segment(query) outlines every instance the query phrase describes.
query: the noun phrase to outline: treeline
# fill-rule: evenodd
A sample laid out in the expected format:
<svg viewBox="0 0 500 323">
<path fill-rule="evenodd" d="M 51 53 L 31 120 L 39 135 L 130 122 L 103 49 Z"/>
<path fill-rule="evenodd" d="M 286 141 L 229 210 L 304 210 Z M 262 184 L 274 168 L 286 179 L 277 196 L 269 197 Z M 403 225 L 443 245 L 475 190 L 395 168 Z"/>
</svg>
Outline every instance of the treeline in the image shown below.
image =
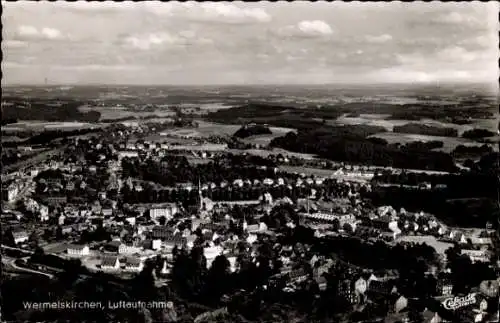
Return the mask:
<svg viewBox="0 0 500 323">
<path fill-rule="evenodd" d="M 2 117 L 1 122 L 1 126 L 7 125 L 9 124 L 13 124 L 18 122 L 18 120 L 14 118 L 6 118 Z M 2 111 L 3 113 L 3 108 Z"/>
<path fill-rule="evenodd" d="M 408 172 L 404 172 L 400 174 L 396 174 L 389 172 L 384 172 L 373 177 L 372 184 L 383 183 L 412 186 L 416 186 L 422 183 L 429 183 L 433 187 L 440 185 L 446 185 L 446 198 L 450 199 L 480 197 L 494 198 L 496 195 L 497 179 L 489 174 L 475 172 L 471 172 L 459 174 L 432 174 Z"/>
<path fill-rule="evenodd" d="M 175 186 L 179 183 L 183 183 L 187 182 L 196 183 L 200 180 L 202 183 L 213 182 L 218 183 L 224 181 L 231 181 L 248 178 L 257 179 L 272 178 L 275 174 L 274 169 L 275 165 L 272 161 L 256 156 L 243 156 L 231 155 L 225 160 L 218 160 L 205 164 L 190 165 L 187 159 L 183 156 L 170 156 L 158 162 L 151 160 L 141 162 L 135 159 L 124 159 L 122 162 L 123 172 L 123 176 L 128 177 L 140 178 L 142 180 L 155 182 L 165 186 Z"/>
<path fill-rule="evenodd" d="M 472 129 L 464 132 L 462 135 L 463 138 L 472 139 L 472 140 L 485 138 L 487 137 L 491 137 L 495 136 L 495 133 L 491 131 L 484 129 Z"/>
<path fill-rule="evenodd" d="M 252 103 L 228 109 L 222 109 L 208 114 L 207 118 L 215 122 L 228 123 L 255 122 L 266 123 L 276 126 L 289 127 L 297 129 L 310 129 L 314 125 L 319 126 L 324 122 L 316 120 L 333 120 L 345 114 L 355 115 L 366 114 L 390 114 L 389 119 L 412 120 L 430 119 L 459 124 L 467 123 L 472 119 L 481 119 L 493 117 L 494 105 L 490 109 L 478 105 L 482 103 L 490 105 L 490 102 L 482 98 L 478 98 L 474 103 L 467 103 L 451 105 L 431 104 L 406 104 L 400 105 L 381 103 L 363 103 L 359 102 L 319 106 L 310 106 L 303 108 L 291 105 L 282 105 L 258 103 Z"/>
<path fill-rule="evenodd" d="M 437 262 L 437 255 L 432 247 L 425 244 L 419 245 L 407 246 L 397 245 L 393 247 L 383 242 L 369 243 L 357 238 L 343 237 L 330 237 L 320 239 L 319 243 L 315 243 L 314 250 L 324 255 L 330 255 L 334 249 L 336 254 L 344 261 L 363 268 L 368 268 L 376 270 L 386 270 L 390 269 L 407 270 L 421 266 L 430 265 Z M 417 264 L 418 260 L 425 262 L 422 264 Z"/>
<path fill-rule="evenodd" d="M 334 109 L 325 109 L 317 108 L 300 109 L 296 107 L 254 103 L 228 109 L 223 109 L 209 113 L 206 117 L 209 121 L 224 123 L 253 123 L 267 124 L 278 127 L 284 127 L 296 129 L 314 129 L 322 126 L 325 122 L 316 120 L 319 119 L 325 120 L 338 118 L 342 113 Z"/>
<path fill-rule="evenodd" d="M 417 134 L 433 136 L 452 137 L 458 137 L 458 132 L 456 129 L 452 128 L 438 127 L 429 125 L 414 123 L 409 123 L 404 125 L 398 126 L 394 126 L 393 131 L 395 133 L 400 133 Z"/>
<path fill-rule="evenodd" d="M 484 227 L 489 222 L 495 227 L 500 216 L 500 211 L 497 204 L 496 198 L 481 197 L 471 198 L 449 198 L 449 194 L 442 190 L 435 190 L 431 191 L 399 187 L 374 187 L 371 192 L 364 194 L 364 197 L 369 199 L 374 206 L 390 205 L 397 209 L 404 208 L 408 211 L 413 212 L 418 212 L 422 211 L 434 214 L 438 218 L 451 226 L 470 227 Z M 475 193 L 469 189 L 468 191 L 469 195 Z M 463 188 L 463 192 L 467 191 L 467 186 Z"/>
<path fill-rule="evenodd" d="M 268 134 L 272 134 L 271 130 L 267 127 L 263 125 L 245 125 L 236 131 L 233 135 L 234 136 L 240 138 L 245 138 L 256 135 Z"/>
<path fill-rule="evenodd" d="M 322 185 L 296 186 L 273 186 L 269 187 L 262 185 L 254 186 L 244 185 L 243 187 L 235 186 L 231 184 L 223 188 L 219 187 L 213 188 L 209 188 L 203 191 L 203 197 L 206 197 L 213 201 L 244 201 L 257 200 L 267 192 L 275 199 L 289 197 L 293 202 L 300 198 L 305 198 L 311 195 L 314 189 L 317 197 L 333 198 L 348 198 L 349 187 L 333 181 L 325 181 Z M 168 189 L 158 189 L 152 186 L 146 186 L 143 191 L 137 191 L 124 187 L 120 193 L 123 197 L 123 200 L 129 203 L 154 203 L 177 202 L 187 205 L 194 205 L 198 203 L 198 192 L 194 189 L 190 191 L 184 188 Z"/>
<path fill-rule="evenodd" d="M 435 170 L 455 172 L 457 169 L 451 156 L 446 153 L 419 149 L 415 149 L 410 146 L 387 145 L 385 142 L 371 139 L 365 137 L 375 133 L 378 129 L 363 127 L 346 126 L 341 128 L 340 131 L 336 130 L 299 131 L 298 134 L 291 132 L 282 137 L 275 138 L 271 142 L 269 146 L 281 148 L 295 152 L 304 153 L 315 154 L 321 157 L 335 161 L 341 161 L 362 164 L 369 164 L 379 166 L 414 169 Z"/>
<path fill-rule="evenodd" d="M 397 120 L 413 120 L 430 119 L 459 124 L 462 124 L 468 122 L 467 120 L 474 119 L 481 119 L 493 117 L 493 105 L 491 111 L 484 107 L 473 106 L 465 104 L 451 105 L 440 105 L 436 104 L 432 105 L 412 105 L 397 106 L 398 108 L 390 112 L 376 112 L 379 113 L 388 113 L 392 115 L 388 119 Z"/>
<path fill-rule="evenodd" d="M 2 108 L 2 119 L 29 120 L 58 121 L 70 121 L 93 122 L 99 121 L 101 114 L 97 111 L 82 112 L 78 110 L 78 107 L 85 103 L 77 101 L 64 102 L 57 106 L 50 105 L 54 103 L 52 100 L 40 100 L 42 99 L 32 100 L 17 98 L 10 100 L 14 102 L 14 106 L 7 106 Z"/>
<path fill-rule="evenodd" d="M 470 146 L 458 145 L 451 153 L 452 157 L 456 159 L 476 159 L 480 158 L 485 155 L 493 153 L 493 149 L 491 145 L 489 145 L 483 144 L 485 145 L 477 146 Z"/>
</svg>

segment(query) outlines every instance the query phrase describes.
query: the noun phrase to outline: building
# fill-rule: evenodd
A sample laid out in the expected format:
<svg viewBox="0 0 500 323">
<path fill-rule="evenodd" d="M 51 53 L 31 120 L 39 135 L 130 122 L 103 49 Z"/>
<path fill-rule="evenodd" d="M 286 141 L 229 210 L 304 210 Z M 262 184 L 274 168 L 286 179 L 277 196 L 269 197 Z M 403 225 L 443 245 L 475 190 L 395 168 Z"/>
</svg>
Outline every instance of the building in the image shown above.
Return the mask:
<svg viewBox="0 0 500 323">
<path fill-rule="evenodd" d="M 351 304 L 356 304 L 359 300 L 359 298 L 355 290 L 354 282 L 349 279 L 344 279 L 339 282 L 337 290 L 337 295 L 345 299 Z"/>
<path fill-rule="evenodd" d="M 165 237 L 164 242 L 165 249 L 167 252 L 171 252 L 174 248 L 175 247 L 181 248 L 186 242 L 186 238 L 183 237 L 181 233 L 175 234 L 171 233 L 169 236 Z"/>
<path fill-rule="evenodd" d="M 67 196 L 47 196 L 45 199 L 47 203 L 47 204 L 52 205 L 66 204 L 67 202 Z"/>
<path fill-rule="evenodd" d="M 463 250 L 462 248 L 461 253 L 462 255 L 466 255 L 470 258 L 473 263 L 478 262 L 489 262 L 490 258 L 487 251 L 485 250 L 464 249 Z"/>
<path fill-rule="evenodd" d="M 89 247 L 86 245 L 69 245 L 67 249 L 67 253 L 68 255 L 77 256 L 88 256 L 90 253 Z"/>
<path fill-rule="evenodd" d="M 15 244 L 23 243 L 28 241 L 29 237 L 27 233 L 24 231 L 13 231 L 12 234 Z"/>
<path fill-rule="evenodd" d="M 39 209 L 39 213 L 40 221 L 44 222 L 49 220 L 49 211 L 48 207 L 44 205 L 40 205 Z"/>
<path fill-rule="evenodd" d="M 10 185 L 5 189 L 3 190 L 4 192 L 4 200 L 9 201 L 7 202 L 12 202 L 16 199 L 18 194 L 19 194 L 19 186 L 16 184 L 14 183 Z"/>
<path fill-rule="evenodd" d="M 437 291 L 438 295 L 443 296 L 451 296 L 453 292 L 453 285 L 451 281 L 451 279 L 444 277 L 442 278 L 440 278 L 437 283 Z"/>
<path fill-rule="evenodd" d="M 123 243 L 119 245 L 118 249 L 118 253 L 121 254 L 131 254 L 138 253 L 143 249 L 138 247 L 137 247 L 130 245 L 128 245 Z"/>
<path fill-rule="evenodd" d="M 125 266 L 125 271 L 132 272 L 141 272 L 143 269 L 144 265 L 140 258 L 130 257 L 126 259 Z"/>
<path fill-rule="evenodd" d="M 119 151 L 118 154 L 118 159 L 120 160 L 124 158 L 138 158 L 139 156 L 139 155 L 138 151 L 134 150 L 125 150 L 123 151 Z M 129 147 L 132 148 L 132 146 Z"/>
<path fill-rule="evenodd" d="M 119 270 L 120 268 L 120 263 L 118 257 L 114 256 L 106 256 L 102 258 L 101 263 L 101 269 L 104 270 Z"/>
<path fill-rule="evenodd" d="M 172 218 L 173 216 L 179 212 L 179 211 L 178 207 L 174 204 L 169 204 L 171 205 L 161 207 L 153 208 L 149 210 L 149 214 L 152 220 L 156 220 L 160 218 L 160 217 L 164 217 L 168 220 Z"/>
</svg>

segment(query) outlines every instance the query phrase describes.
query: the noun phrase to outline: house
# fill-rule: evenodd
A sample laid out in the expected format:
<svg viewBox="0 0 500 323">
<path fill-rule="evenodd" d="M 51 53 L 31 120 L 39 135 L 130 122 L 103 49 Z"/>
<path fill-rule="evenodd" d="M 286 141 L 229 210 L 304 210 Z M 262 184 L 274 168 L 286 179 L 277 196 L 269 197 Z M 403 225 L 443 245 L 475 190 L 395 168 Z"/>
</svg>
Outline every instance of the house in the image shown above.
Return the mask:
<svg viewBox="0 0 500 323">
<path fill-rule="evenodd" d="M 87 256 L 90 254 L 90 250 L 88 246 L 86 245 L 69 245 L 67 249 L 67 253 L 68 255 L 77 256 Z"/>
<path fill-rule="evenodd" d="M 125 266 L 125 271 L 134 272 L 141 272 L 143 269 L 144 265 L 140 258 L 130 257 L 126 259 Z"/>
<path fill-rule="evenodd" d="M 344 279 L 339 282 L 337 290 L 337 295 L 347 300 L 350 304 L 355 304 L 359 301 L 359 297 L 355 290 L 354 285 L 352 280 L 348 279 Z"/>
<path fill-rule="evenodd" d="M 463 249 L 462 248 L 461 253 L 462 255 L 466 255 L 470 258 L 473 263 L 478 262 L 488 262 L 490 261 L 490 257 L 487 251 L 485 250 L 464 249 Z"/>
<path fill-rule="evenodd" d="M 298 281 L 304 281 L 308 276 L 307 272 L 302 268 L 297 268 L 299 269 L 293 270 L 288 273 L 290 280 L 297 282 Z"/>
<path fill-rule="evenodd" d="M 395 285 L 390 281 L 385 281 L 371 280 L 369 284 L 368 285 L 368 291 L 372 293 L 380 294 L 385 295 L 389 295 L 395 291 Z"/>
<path fill-rule="evenodd" d="M 15 244 L 23 243 L 28 241 L 29 237 L 26 231 L 13 231 L 12 234 Z"/>
<path fill-rule="evenodd" d="M 132 150 L 125 150 L 123 151 L 119 151 L 118 154 L 118 159 L 121 160 L 124 158 L 135 158 L 139 157 L 139 155 L 138 151 Z M 134 148 L 134 149 L 136 148 L 131 145 L 127 145 L 128 148 L 130 149 Z"/>
<path fill-rule="evenodd" d="M 365 294 L 365 293 L 367 289 L 368 284 L 366 280 L 361 277 L 357 280 L 355 281 L 354 286 L 356 292 L 360 294 Z"/>
<path fill-rule="evenodd" d="M 453 291 L 453 285 L 451 279 L 448 277 L 440 277 L 437 282 L 437 287 L 436 285 L 438 295 L 443 296 L 448 296 L 452 295 Z"/>
<path fill-rule="evenodd" d="M 403 296 L 400 296 L 396 301 L 394 305 L 394 311 L 395 313 L 399 313 L 400 312 L 406 308 L 407 308 L 408 304 L 408 299 Z"/>
<path fill-rule="evenodd" d="M 167 220 L 171 219 L 174 215 L 178 213 L 179 211 L 178 207 L 174 204 L 170 204 L 170 205 L 163 207 L 152 208 L 149 210 L 149 214 L 152 220 L 156 220 L 161 217 L 165 217 Z"/>
<path fill-rule="evenodd" d="M 119 270 L 120 267 L 120 263 L 118 257 L 114 256 L 106 256 L 102 258 L 101 263 L 101 269 L 104 270 Z"/>
<path fill-rule="evenodd" d="M 183 246 L 186 242 L 186 238 L 183 237 L 181 233 L 174 234 L 172 233 L 164 238 L 164 245 L 167 252 L 171 251 L 176 246 L 179 248 Z"/>
<path fill-rule="evenodd" d="M 48 207 L 44 205 L 40 205 L 39 210 L 39 215 L 40 221 L 44 222 L 49 220 L 49 211 Z"/>
<path fill-rule="evenodd" d="M 120 254 L 131 254 L 138 253 L 143 249 L 141 248 L 130 245 L 128 245 L 123 243 L 119 245 L 118 252 Z"/>
<path fill-rule="evenodd" d="M 52 205 L 66 204 L 67 202 L 67 196 L 47 196 L 45 199 L 47 203 L 47 204 Z"/>
<path fill-rule="evenodd" d="M 173 231 L 169 228 L 162 226 L 154 226 L 152 230 L 152 235 L 153 239 L 159 239 L 164 240 L 168 238 L 172 235 L 173 235 Z"/>
<path fill-rule="evenodd" d="M 73 226 L 69 225 L 64 225 L 66 226 L 61 226 L 61 231 L 63 235 L 66 235 L 71 233 L 72 231 L 73 233 Z"/>
<path fill-rule="evenodd" d="M 119 239 L 117 240 L 113 240 L 105 244 L 104 249 L 104 250 L 109 252 L 118 253 L 119 251 L 120 246 L 122 245 L 121 241 Z"/>
<path fill-rule="evenodd" d="M 4 200 L 5 198 L 8 202 L 12 202 L 16 199 L 19 192 L 19 186 L 16 184 L 14 183 L 10 185 L 5 189 L 3 190 L 4 194 Z"/>
</svg>

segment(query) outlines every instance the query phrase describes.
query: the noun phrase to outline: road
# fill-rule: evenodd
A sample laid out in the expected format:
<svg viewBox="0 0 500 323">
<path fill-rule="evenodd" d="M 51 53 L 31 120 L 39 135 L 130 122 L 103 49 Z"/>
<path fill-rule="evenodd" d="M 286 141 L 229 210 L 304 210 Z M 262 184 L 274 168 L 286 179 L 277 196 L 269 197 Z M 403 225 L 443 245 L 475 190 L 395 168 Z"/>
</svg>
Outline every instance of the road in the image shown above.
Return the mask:
<svg viewBox="0 0 500 323">
<path fill-rule="evenodd" d="M 5 245 L 2 244 L 1 247 L 2 248 L 18 251 L 24 252 L 25 253 L 34 254 L 34 251 L 29 250 L 25 249 L 18 248 L 16 247 L 12 247 Z"/>
<path fill-rule="evenodd" d="M 61 147 L 59 148 L 53 149 L 42 152 L 32 157 L 14 164 L 5 166 L 2 170 L 2 173 L 7 174 L 13 172 L 17 170 L 22 170 L 30 166 L 38 164 L 44 161 L 50 157 L 59 153 L 62 152 L 65 147 Z"/>
<path fill-rule="evenodd" d="M 22 272 L 36 274 L 45 276 L 51 279 L 54 278 L 54 275 L 40 271 L 28 268 L 22 267 L 17 266 L 15 262 L 16 262 L 17 259 L 8 257 L 7 256 L 3 256 L 2 258 L 2 262 L 6 265 L 11 267 L 16 270 Z M 18 258 L 21 259 L 26 259 L 29 257 L 24 257 L 26 258 Z"/>
</svg>

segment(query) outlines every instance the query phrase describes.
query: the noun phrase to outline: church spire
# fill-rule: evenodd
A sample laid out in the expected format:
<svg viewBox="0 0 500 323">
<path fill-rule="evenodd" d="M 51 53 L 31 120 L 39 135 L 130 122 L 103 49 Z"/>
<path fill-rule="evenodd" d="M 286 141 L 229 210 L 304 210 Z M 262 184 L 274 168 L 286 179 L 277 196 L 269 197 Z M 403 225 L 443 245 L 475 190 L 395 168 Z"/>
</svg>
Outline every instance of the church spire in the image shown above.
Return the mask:
<svg viewBox="0 0 500 323">
<path fill-rule="evenodd" d="M 198 177 L 198 189 L 199 205 L 199 211 L 201 212 L 203 209 L 203 200 L 202 195 L 201 184 L 200 177 Z"/>
</svg>

